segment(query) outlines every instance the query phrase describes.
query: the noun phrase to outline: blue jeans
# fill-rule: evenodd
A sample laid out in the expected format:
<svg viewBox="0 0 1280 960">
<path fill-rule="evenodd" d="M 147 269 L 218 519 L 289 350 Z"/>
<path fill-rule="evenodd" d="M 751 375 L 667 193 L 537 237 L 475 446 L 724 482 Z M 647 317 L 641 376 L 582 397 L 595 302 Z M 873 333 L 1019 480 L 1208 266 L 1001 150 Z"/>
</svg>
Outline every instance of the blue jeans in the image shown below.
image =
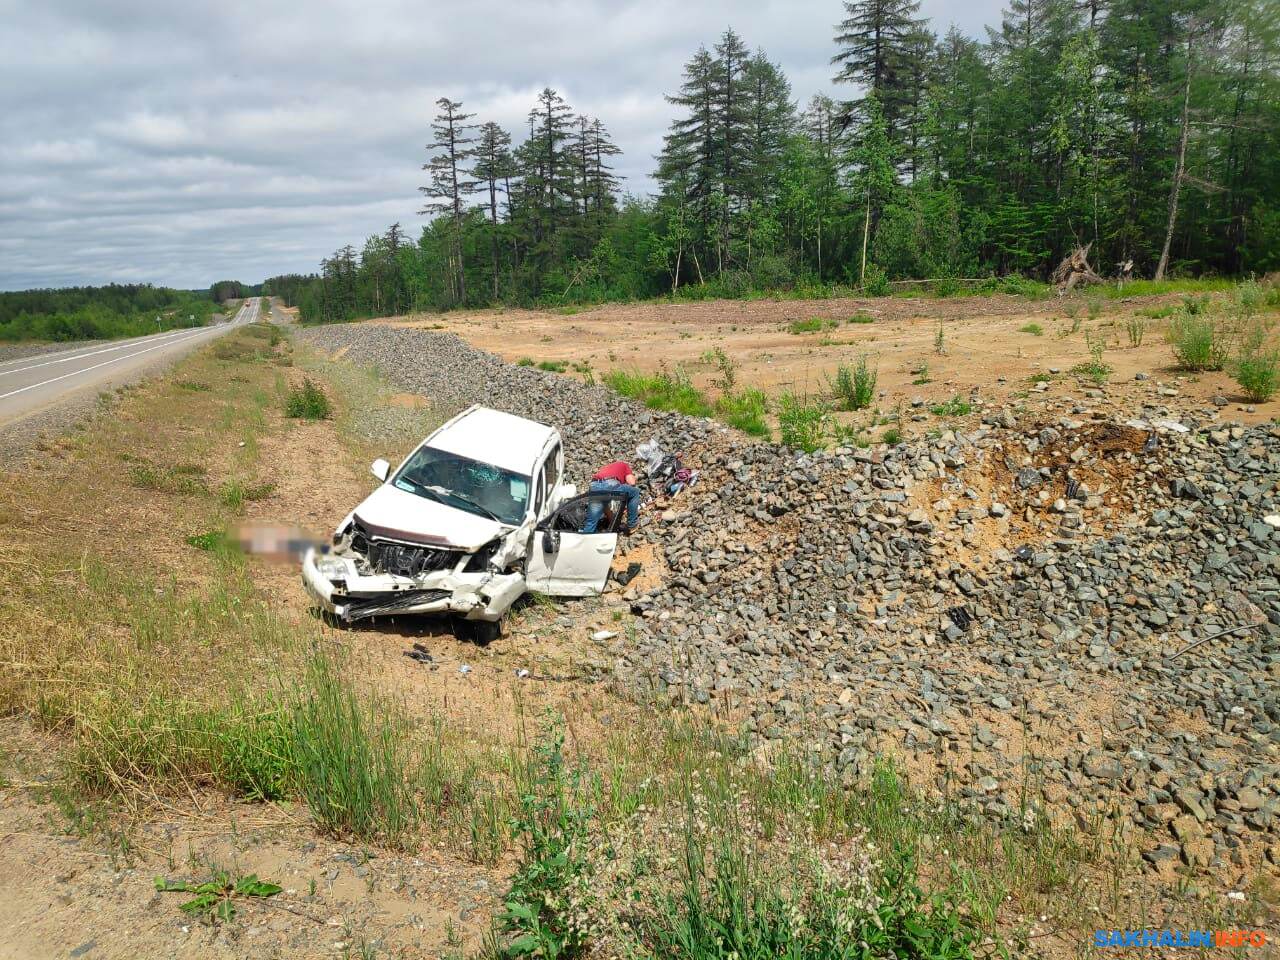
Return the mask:
<svg viewBox="0 0 1280 960">
<path fill-rule="evenodd" d="M 627 526 L 632 529 L 637 525 L 641 496 L 640 488 L 611 479 L 590 481 L 589 493 L 616 493 L 627 498 Z M 603 514 L 605 500 L 592 500 L 589 504 L 586 520 L 581 532 L 585 534 L 591 534 L 596 532 Z"/>
</svg>

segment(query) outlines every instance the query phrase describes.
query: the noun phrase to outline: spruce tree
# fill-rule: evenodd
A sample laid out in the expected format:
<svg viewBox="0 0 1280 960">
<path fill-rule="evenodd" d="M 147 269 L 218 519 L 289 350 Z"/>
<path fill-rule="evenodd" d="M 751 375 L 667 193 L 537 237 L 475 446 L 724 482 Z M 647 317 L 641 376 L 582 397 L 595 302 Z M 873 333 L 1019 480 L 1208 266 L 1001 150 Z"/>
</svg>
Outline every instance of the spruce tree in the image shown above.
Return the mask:
<svg viewBox="0 0 1280 960">
<path fill-rule="evenodd" d="M 468 198 L 476 186 L 475 181 L 469 179 L 466 165 L 471 156 L 470 144 L 474 141 L 469 134 L 476 126 L 467 122 L 475 115 L 462 113 L 462 104 L 442 97 L 435 102 L 440 110 L 432 125 L 433 140 L 427 150 L 437 151 L 422 168 L 430 173 L 429 183 L 419 189 L 427 198 L 422 214 L 444 213 L 449 216 L 452 228 L 450 261 L 447 272 L 451 290 L 459 304 L 465 302 L 466 297 L 462 239 L 462 223 Z"/>
<path fill-rule="evenodd" d="M 916 38 L 922 24 L 916 17 L 920 0 L 844 0 L 847 17 L 837 25 L 835 39 L 838 49 L 831 62 L 841 67 L 833 80 L 839 84 L 856 84 L 862 88 L 862 96 L 845 104 L 851 122 L 862 124 L 869 120 L 867 99 L 874 96 L 890 142 L 899 147 L 907 140 L 907 127 L 912 97 L 910 80 L 912 59 L 918 45 Z"/>
</svg>

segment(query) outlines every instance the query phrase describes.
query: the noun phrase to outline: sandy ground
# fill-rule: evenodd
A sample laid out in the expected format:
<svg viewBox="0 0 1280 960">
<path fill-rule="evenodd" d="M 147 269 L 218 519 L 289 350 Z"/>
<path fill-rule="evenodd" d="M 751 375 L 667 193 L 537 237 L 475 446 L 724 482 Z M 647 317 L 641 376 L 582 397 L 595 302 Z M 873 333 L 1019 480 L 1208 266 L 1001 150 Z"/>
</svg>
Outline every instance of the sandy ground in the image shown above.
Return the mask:
<svg viewBox="0 0 1280 960">
<path fill-rule="evenodd" d="M 649 371 L 683 368 L 698 386 L 709 389 L 718 372 L 705 355 L 719 347 L 739 366 L 739 384 L 759 386 L 773 394 L 788 390 L 813 396 L 827 392 L 827 380 L 840 364 L 851 365 L 864 355 L 878 370 L 878 406 L 885 411 L 918 398 L 928 404 L 976 391 L 990 403 L 1021 399 L 1035 374 L 1067 375 L 1073 366 L 1090 359 L 1086 335 L 1106 338 L 1105 362 L 1115 368 L 1108 389 L 1120 399 L 1162 398 L 1172 389 L 1185 401 L 1209 403 L 1215 396 L 1227 398 L 1233 419 L 1250 422 L 1280 417 L 1280 398 L 1261 405 L 1249 405 L 1228 373 L 1186 374 L 1174 369 L 1171 350 L 1164 336 L 1166 321 L 1147 319 L 1143 345 L 1131 348 L 1125 322 L 1141 310 L 1181 301 L 1178 295 L 1104 301 L 1101 314 L 1091 321 L 1083 298 L 1035 302 L 1012 296 L 758 301 L 719 301 L 679 304 L 604 305 L 574 313 L 527 310 L 490 310 L 394 318 L 386 323 L 455 332 L 475 345 L 510 360 L 559 361 L 588 365 L 596 376 L 614 369 Z M 815 332 L 792 334 L 789 324 L 816 317 L 836 323 Z M 1020 331 L 1033 322 L 1041 327 L 1041 335 Z M 937 353 L 935 341 L 941 326 L 944 353 Z M 848 322 L 857 315 L 872 317 L 871 323 Z M 926 365 L 929 383 L 915 383 Z M 1080 329 L 1070 334 L 1073 311 Z"/>
</svg>

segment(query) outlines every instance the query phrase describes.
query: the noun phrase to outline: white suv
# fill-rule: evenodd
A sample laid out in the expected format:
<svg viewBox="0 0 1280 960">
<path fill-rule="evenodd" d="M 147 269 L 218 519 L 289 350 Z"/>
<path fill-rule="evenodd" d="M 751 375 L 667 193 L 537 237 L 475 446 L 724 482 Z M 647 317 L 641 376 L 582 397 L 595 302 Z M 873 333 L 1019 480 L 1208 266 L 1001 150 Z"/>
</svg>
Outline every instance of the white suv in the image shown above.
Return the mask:
<svg viewBox="0 0 1280 960">
<path fill-rule="evenodd" d="M 460 637 L 485 644 L 499 635 L 501 617 L 527 589 L 555 596 L 586 596 L 601 593 L 609 574 L 626 505 L 607 494 L 576 495 L 576 487 L 562 482 L 564 458 L 560 433 L 545 424 L 475 405 L 431 433 L 393 472 L 387 460 L 377 459 L 370 468 L 382 484 L 337 526 L 330 551 L 309 550 L 303 560 L 303 582 L 322 608 L 342 622 L 400 614 L 453 614 Z M 605 500 L 605 520 L 596 534 L 580 534 L 591 498 Z"/>
</svg>

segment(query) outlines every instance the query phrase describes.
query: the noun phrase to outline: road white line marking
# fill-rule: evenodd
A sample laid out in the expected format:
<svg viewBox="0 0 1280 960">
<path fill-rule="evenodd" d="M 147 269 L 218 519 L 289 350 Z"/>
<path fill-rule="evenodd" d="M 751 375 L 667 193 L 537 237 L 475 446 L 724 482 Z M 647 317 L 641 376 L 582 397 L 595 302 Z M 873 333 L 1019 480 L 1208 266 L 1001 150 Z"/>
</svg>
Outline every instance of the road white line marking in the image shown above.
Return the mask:
<svg viewBox="0 0 1280 960">
<path fill-rule="evenodd" d="M 97 344 L 93 344 L 45 355 L 39 354 L 0 362 L 0 367 L 12 364 L 44 357 L 48 358 L 24 367 L 0 370 L 0 376 L 22 372 L 40 367 L 87 357 L 123 349 L 154 341 L 158 338 L 172 339 L 194 329 L 212 329 L 216 327 L 206 327 L 197 328 L 184 328 L 136 338 L 108 347 L 97 348 Z M 236 316 L 231 320 L 230 324 L 240 323 L 249 307 L 246 305 L 241 307 Z"/>
<path fill-rule="evenodd" d="M 4 370 L 0 370 L 0 377 L 8 375 L 20 373 L 41 367 L 83 359 L 97 355 L 135 347 L 143 344 L 168 340 L 197 328 L 184 328 L 178 331 L 172 331 L 131 340 L 129 342 L 65 356 L 58 354 L 56 358 L 30 364 L 27 366 Z"/>
<path fill-rule="evenodd" d="M 72 377 L 127 359 L 182 342 L 178 340 L 167 340 L 131 354 L 112 358 L 90 366 L 37 383 L 13 390 L 0 395 L 1 400 L 53 383 Z M 183 339 L 192 339 L 217 328 L 203 327 Z"/>
</svg>

